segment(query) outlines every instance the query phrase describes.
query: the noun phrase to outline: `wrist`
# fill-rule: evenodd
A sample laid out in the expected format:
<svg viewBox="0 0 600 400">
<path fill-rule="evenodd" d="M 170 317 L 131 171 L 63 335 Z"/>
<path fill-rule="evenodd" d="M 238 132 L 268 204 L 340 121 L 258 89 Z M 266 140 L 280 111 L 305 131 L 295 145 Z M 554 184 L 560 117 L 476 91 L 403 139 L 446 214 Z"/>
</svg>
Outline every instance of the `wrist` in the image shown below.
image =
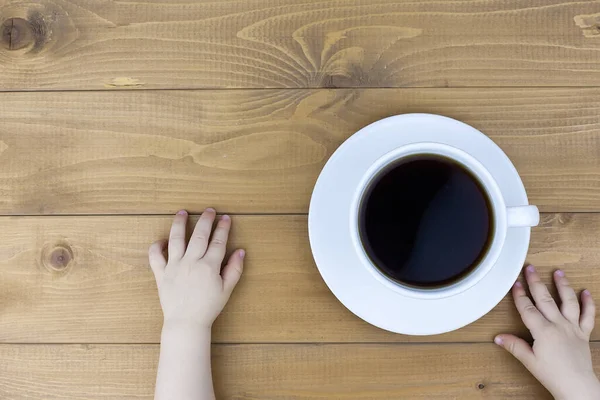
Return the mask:
<svg viewBox="0 0 600 400">
<path fill-rule="evenodd" d="M 165 320 L 163 324 L 162 333 L 161 335 L 163 340 L 170 338 L 181 340 L 185 340 L 190 339 L 196 342 L 204 339 L 210 342 L 211 336 L 211 327 L 185 321 L 177 320 Z"/>
</svg>

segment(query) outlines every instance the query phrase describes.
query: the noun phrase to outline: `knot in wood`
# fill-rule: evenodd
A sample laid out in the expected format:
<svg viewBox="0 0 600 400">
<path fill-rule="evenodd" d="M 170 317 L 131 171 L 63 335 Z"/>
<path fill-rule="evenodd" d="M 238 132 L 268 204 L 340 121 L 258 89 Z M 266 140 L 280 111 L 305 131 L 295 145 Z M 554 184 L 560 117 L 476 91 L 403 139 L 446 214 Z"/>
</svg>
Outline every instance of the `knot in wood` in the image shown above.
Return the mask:
<svg viewBox="0 0 600 400">
<path fill-rule="evenodd" d="M 42 253 L 42 263 L 44 267 L 53 272 L 65 272 L 73 261 L 73 252 L 70 246 L 65 243 L 58 243 L 60 244 L 49 245 L 45 246 Z"/>
<path fill-rule="evenodd" d="M 2 23 L 1 32 L 1 37 L 0 39 L 4 47 L 9 50 L 18 50 L 32 45 L 34 41 L 34 31 L 32 25 L 26 20 L 22 18 L 9 18 Z"/>
</svg>

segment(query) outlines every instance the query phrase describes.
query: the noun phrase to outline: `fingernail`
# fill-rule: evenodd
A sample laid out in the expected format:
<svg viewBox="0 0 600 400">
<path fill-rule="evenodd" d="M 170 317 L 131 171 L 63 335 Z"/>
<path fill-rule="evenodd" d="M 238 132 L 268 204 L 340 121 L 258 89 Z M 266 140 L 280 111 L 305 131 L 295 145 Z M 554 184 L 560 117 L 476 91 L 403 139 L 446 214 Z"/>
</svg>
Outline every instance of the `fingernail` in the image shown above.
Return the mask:
<svg viewBox="0 0 600 400">
<path fill-rule="evenodd" d="M 209 207 L 210 208 L 206 208 L 205 211 L 206 212 L 211 212 L 213 213 L 217 211 L 213 208 Z"/>
<path fill-rule="evenodd" d="M 231 218 L 227 215 L 222 215 L 221 218 L 224 221 L 229 221 Z"/>
<path fill-rule="evenodd" d="M 535 272 L 535 269 L 533 265 L 529 265 L 529 267 L 528 265 L 526 269 L 527 271 L 527 272 L 531 273 Z"/>
<path fill-rule="evenodd" d="M 560 270 L 556 270 L 558 271 L 555 271 L 555 275 L 559 277 L 564 277 L 565 275 L 564 271 Z"/>
<path fill-rule="evenodd" d="M 177 212 L 177 215 L 187 215 L 187 211 L 185 210 L 181 210 Z"/>
<path fill-rule="evenodd" d="M 240 250 L 239 253 L 240 258 L 243 259 L 245 258 L 245 254 L 246 256 L 245 250 Z"/>
<path fill-rule="evenodd" d="M 498 337 L 495 337 L 494 342 L 498 345 L 502 345 L 503 343 L 503 341 L 501 337 L 500 336 L 496 336 Z"/>
<path fill-rule="evenodd" d="M 583 295 L 587 296 L 591 296 L 591 292 L 589 290 L 585 289 L 583 292 Z"/>
<path fill-rule="evenodd" d="M 520 281 L 516 281 L 514 285 L 515 287 L 520 288 L 522 287 L 522 283 Z"/>
</svg>

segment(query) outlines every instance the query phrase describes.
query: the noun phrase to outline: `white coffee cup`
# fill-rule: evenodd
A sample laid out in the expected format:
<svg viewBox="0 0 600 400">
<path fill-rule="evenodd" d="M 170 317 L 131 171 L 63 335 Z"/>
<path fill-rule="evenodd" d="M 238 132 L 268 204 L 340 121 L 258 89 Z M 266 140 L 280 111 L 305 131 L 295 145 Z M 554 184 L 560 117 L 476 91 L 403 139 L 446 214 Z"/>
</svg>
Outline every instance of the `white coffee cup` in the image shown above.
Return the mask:
<svg viewBox="0 0 600 400">
<path fill-rule="evenodd" d="M 507 207 L 497 182 L 486 168 L 472 156 L 455 147 L 438 143 L 425 142 L 410 144 L 391 151 L 380 158 L 366 171 L 357 188 L 351 208 L 350 224 L 355 250 L 365 266 L 380 282 L 391 289 L 412 297 L 423 298 L 441 298 L 455 295 L 470 288 L 482 279 L 496 263 L 504 244 L 508 229 L 514 227 L 530 227 L 537 226 L 539 222 L 539 212 L 537 207 L 533 205 L 527 205 Z M 402 284 L 390 279 L 379 270 L 368 256 L 361 241 L 359 231 L 359 213 L 361 201 L 372 179 L 381 171 L 391 164 L 396 163 L 404 158 L 414 156 L 419 154 L 438 155 L 455 161 L 472 173 L 479 181 L 488 196 L 494 223 L 491 240 L 486 254 L 472 270 L 469 274 L 457 281 L 445 286 L 433 288 L 419 288 Z"/>
<path fill-rule="evenodd" d="M 455 330 L 476 320 L 487 313 L 501 301 L 519 276 L 527 256 L 532 226 L 539 222 L 539 212 L 535 206 L 530 206 L 525 188 L 517 170 L 499 146 L 477 129 L 454 119 L 432 114 L 403 114 L 377 121 L 359 130 L 341 145 L 330 158 L 318 178 L 311 200 L 308 222 L 310 244 L 318 270 L 331 291 L 350 311 L 371 324 L 390 331 L 410 335 L 433 335 Z M 486 253 L 476 267 L 460 279 L 447 285 L 428 288 L 410 286 L 391 280 L 378 269 L 367 255 L 360 239 L 359 228 L 359 205 L 372 179 L 387 166 L 414 154 L 437 154 L 441 157 L 453 159 L 475 176 L 487 194 L 494 222 L 492 236 Z"/>
</svg>

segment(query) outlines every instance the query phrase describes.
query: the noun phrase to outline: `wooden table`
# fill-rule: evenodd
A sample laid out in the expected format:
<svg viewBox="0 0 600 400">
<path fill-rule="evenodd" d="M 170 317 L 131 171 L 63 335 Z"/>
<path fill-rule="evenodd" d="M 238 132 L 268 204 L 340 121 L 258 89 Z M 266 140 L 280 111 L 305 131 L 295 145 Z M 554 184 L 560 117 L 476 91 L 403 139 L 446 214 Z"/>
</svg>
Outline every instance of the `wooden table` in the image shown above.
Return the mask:
<svg viewBox="0 0 600 400">
<path fill-rule="evenodd" d="M 588 288 L 600 298 L 600 1 L 543 0 L 423 1 L 399 0 L 142 0 L 0 0 L 0 233 L 0 399 L 152 399 L 161 319 L 154 281 L 146 260 L 147 244 L 167 234 L 172 214 L 183 207 L 196 214 L 209 205 L 234 215 L 233 245 L 247 248 L 248 260 L 244 277 L 214 329 L 214 370 L 219 399 L 545 399 L 549 396 L 520 365 L 491 342 L 499 332 L 526 333 L 509 298 L 476 323 L 452 333 L 430 337 L 408 337 L 384 332 L 355 318 L 330 294 L 313 263 L 307 239 L 307 208 L 313 184 L 329 155 L 356 130 L 383 117 L 408 112 L 438 113 L 462 120 L 487 133 L 511 158 L 521 173 L 531 201 L 543 211 L 541 226 L 533 230 L 529 261 L 538 266 L 547 282 L 554 268 L 564 268 L 576 289 Z M 591 344 L 600 363 L 600 344 Z"/>
</svg>

